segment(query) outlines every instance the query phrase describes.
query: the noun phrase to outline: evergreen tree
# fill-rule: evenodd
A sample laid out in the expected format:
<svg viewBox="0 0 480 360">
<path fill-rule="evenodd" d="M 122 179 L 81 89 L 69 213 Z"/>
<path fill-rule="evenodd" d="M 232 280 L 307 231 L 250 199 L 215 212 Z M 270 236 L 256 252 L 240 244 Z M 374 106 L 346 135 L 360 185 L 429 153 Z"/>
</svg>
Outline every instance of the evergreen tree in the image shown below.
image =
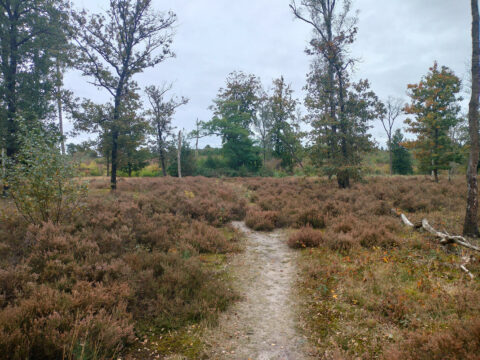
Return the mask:
<svg viewBox="0 0 480 360">
<path fill-rule="evenodd" d="M 414 155 L 420 162 L 420 169 L 425 172 L 433 172 L 436 182 L 438 182 L 438 171 L 442 169 L 448 169 L 456 154 L 452 140 L 449 135 L 450 131 L 459 121 L 460 103 L 461 97 L 457 96 L 461 89 L 460 79 L 447 67 L 443 66 L 439 69 L 437 62 L 429 69 L 429 73 L 417 84 L 408 85 L 408 93 L 412 102 L 405 107 L 406 113 L 416 116 L 412 118 L 408 118 L 406 122 L 409 126 L 408 131 L 418 135 L 417 139 L 409 144 L 414 148 Z"/>
<path fill-rule="evenodd" d="M 391 139 L 391 145 L 392 169 L 393 174 L 408 175 L 413 173 L 412 162 L 412 158 L 410 153 L 408 149 L 403 145 L 404 137 L 400 129 L 397 129 L 393 135 Z"/>
</svg>

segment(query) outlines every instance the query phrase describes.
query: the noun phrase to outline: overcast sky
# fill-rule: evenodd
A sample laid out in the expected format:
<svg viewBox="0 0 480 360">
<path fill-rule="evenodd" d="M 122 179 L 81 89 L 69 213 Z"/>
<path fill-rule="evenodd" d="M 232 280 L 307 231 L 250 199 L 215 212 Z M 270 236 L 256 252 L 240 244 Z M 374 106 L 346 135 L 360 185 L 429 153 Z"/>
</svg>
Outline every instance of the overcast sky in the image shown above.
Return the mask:
<svg viewBox="0 0 480 360">
<path fill-rule="evenodd" d="M 211 118 L 210 106 L 220 87 L 224 86 L 226 77 L 232 71 L 239 70 L 259 76 L 267 89 L 273 80 L 282 75 L 291 83 L 297 97 L 303 101 L 303 88 L 311 59 L 304 52 L 312 33 L 310 26 L 293 18 L 289 5 L 289 0 L 153 0 L 154 8 L 160 11 L 172 10 L 179 16 L 173 46 L 177 58 L 169 59 L 135 78 L 142 88 L 148 85 L 160 85 L 165 82 L 174 82 L 172 93 L 190 98 L 189 104 L 178 110 L 173 123 L 178 127 L 192 131 L 196 118 L 207 120 Z M 406 84 L 418 82 L 435 60 L 451 68 L 463 80 L 468 79 L 468 70 L 471 53 L 470 27 L 471 19 L 469 0 L 353 0 L 354 8 L 359 9 L 359 29 L 358 38 L 352 50 L 354 56 L 361 59 L 355 70 L 355 78 L 368 78 L 374 90 L 381 99 L 386 99 L 389 95 L 406 99 Z M 102 102 L 109 101 L 107 94 L 97 90 L 77 73 L 71 72 L 66 77 L 65 86 L 79 96 Z M 77 7 L 96 12 L 107 9 L 110 0 L 73 0 Z M 380 124 L 376 123 L 372 133 L 380 145 L 386 141 Z M 219 145 L 218 139 L 204 139 L 201 145 Z M 84 135 L 73 141 L 85 140 Z"/>
</svg>

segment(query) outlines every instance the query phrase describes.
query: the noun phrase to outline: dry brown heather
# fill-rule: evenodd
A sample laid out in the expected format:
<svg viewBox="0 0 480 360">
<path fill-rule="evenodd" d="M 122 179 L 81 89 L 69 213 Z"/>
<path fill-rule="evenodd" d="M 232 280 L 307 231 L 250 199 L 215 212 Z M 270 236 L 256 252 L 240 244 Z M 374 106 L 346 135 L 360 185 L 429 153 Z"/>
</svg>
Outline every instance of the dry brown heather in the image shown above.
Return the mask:
<svg viewBox="0 0 480 360">
<path fill-rule="evenodd" d="M 434 227 L 460 234 L 466 201 L 466 185 L 463 179 L 436 184 L 423 177 L 395 177 L 391 178 L 370 178 L 366 184 L 355 184 L 350 190 L 338 190 L 333 183 L 312 179 L 250 179 L 243 182 L 250 192 L 251 204 L 247 213 L 248 225 L 253 228 L 269 228 L 273 225 L 295 227 L 288 244 L 295 248 L 304 248 L 301 260 L 302 275 L 299 281 L 299 290 L 304 300 L 301 306 L 303 330 L 317 349 L 319 357 L 330 359 L 480 359 L 480 321 L 478 317 L 480 309 L 480 265 L 477 258 L 469 267 L 477 277 L 472 282 L 458 267 L 463 250 L 455 247 L 443 248 L 425 234 L 414 233 L 404 228 L 398 219 L 390 215 L 392 207 L 407 214 L 412 221 L 419 221 L 426 216 Z"/>
<path fill-rule="evenodd" d="M 4 201 L 2 207 L 7 209 L 0 222 L 0 353 L 2 358 L 15 359 L 109 359 L 139 346 L 138 338 L 163 335 L 156 348 L 148 353 L 167 352 L 173 341 L 175 349 L 181 351 L 178 337 L 167 335 L 173 330 L 181 330 L 200 321 L 214 321 L 218 312 L 224 310 L 236 296 L 222 270 L 225 255 L 239 250 L 238 237 L 234 230 L 226 225 L 231 221 L 243 219 L 245 215 L 245 195 L 234 186 L 217 180 L 199 179 L 121 180 L 117 196 L 109 193 L 106 180 L 93 180 L 86 211 L 68 224 L 57 226 L 46 224 L 41 227 L 26 226 Z"/>
<path fill-rule="evenodd" d="M 189 358 L 200 358 L 202 344 L 196 335 L 197 323 L 214 322 L 217 314 L 236 298 L 224 268 L 230 254 L 239 250 L 238 235 L 228 225 L 229 221 L 244 219 L 250 228 L 267 231 L 279 227 L 294 228 L 288 244 L 302 251 L 298 286 L 301 297 L 302 330 L 323 358 L 448 359 L 480 359 L 480 264 L 476 260 L 468 266 L 477 278 L 472 281 L 457 268 L 463 251 L 457 247 L 443 248 L 425 234 L 409 232 L 389 211 L 393 207 L 406 212 L 413 222 L 427 216 L 433 226 L 455 234 L 460 232 L 464 213 L 466 184 L 462 179 L 436 184 L 423 177 L 389 178 L 372 178 L 347 190 L 338 190 L 332 181 L 303 178 L 271 179 L 262 178 L 221 180 L 200 178 L 121 180 L 118 195 L 111 195 L 104 180 L 92 180 L 87 212 L 67 224 L 57 226 L 27 227 L 5 202 L 0 204 L 5 211 L 0 223 L 0 352 L 12 359 L 76 358 L 101 359 L 134 352 L 141 358 L 173 351 L 182 353 Z"/>
</svg>

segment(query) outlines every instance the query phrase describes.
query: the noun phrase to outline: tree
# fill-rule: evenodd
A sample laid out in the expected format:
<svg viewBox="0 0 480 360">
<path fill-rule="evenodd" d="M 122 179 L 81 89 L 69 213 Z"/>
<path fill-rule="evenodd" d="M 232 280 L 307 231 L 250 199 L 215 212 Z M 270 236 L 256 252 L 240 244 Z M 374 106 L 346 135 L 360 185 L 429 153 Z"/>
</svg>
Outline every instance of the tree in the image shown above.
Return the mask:
<svg viewBox="0 0 480 360">
<path fill-rule="evenodd" d="M 130 178 L 133 171 L 138 171 L 145 167 L 150 154 L 146 146 L 147 135 L 150 130 L 149 122 L 145 118 L 140 112 L 142 107 L 139 96 L 136 93 L 132 92 L 127 101 L 124 101 L 122 108 L 120 121 L 119 136 L 118 140 L 119 148 L 118 160 L 119 168 L 126 172 Z M 112 119 L 113 113 L 110 117 Z"/>
<path fill-rule="evenodd" d="M 409 126 L 408 131 L 417 135 L 417 140 L 410 144 L 415 150 L 414 155 L 420 162 L 421 171 L 433 172 L 436 182 L 438 182 L 438 170 L 447 169 L 455 154 L 449 132 L 459 121 L 458 115 L 460 111 L 459 102 L 462 98 L 457 96 L 461 89 L 460 79 L 449 68 L 442 66 L 440 70 L 436 61 L 433 66 L 429 69 L 429 73 L 417 84 L 408 85 L 408 94 L 411 99 L 411 104 L 406 105 L 405 110 L 407 114 L 415 115 L 415 119 L 409 118 L 405 121 Z"/>
<path fill-rule="evenodd" d="M 195 155 L 189 144 L 184 137 L 182 138 L 181 145 L 181 152 L 180 156 L 181 160 L 180 164 L 180 171 L 182 176 L 191 176 L 195 175 L 197 169 L 196 164 Z M 179 141 L 177 137 L 175 136 L 173 141 L 168 145 L 167 151 L 168 151 L 167 155 L 170 159 L 168 169 L 167 168 L 169 176 L 179 177 L 178 152 L 178 145 Z"/>
<path fill-rule="evenodd" d="M 281 165 L 285 168 L 292 169 L 295 162 L 302 166 L 301 160 L 297 156 L 301 143 L 298 134 L 299 125 L 296 120 L 297 100 L 293 98 L 293 91 L 290 85 L 286 83 L 283 76 L 273 81 L 273 92 L 269 99 L 270 110 L 272 121 L 270 132 L 270 139 L 274 156 L 282 160 Z"/>
<path fill-rule="evenodd" d="M 470 153 L 467 174 L 467 182 L 468 188 L 466 212 L 463 233 L 465 235 L 479 237 L 478 220 L 478 188 L 477 177 L 479 154 L 479 117 L 478 113 L 480 90 L 480 48 L 479 31 L 480 33 L 478 0 L 471 0 L 472 22 L 472 45 L 473 49 L 472 54 L 472 85 L 471 98 L 469 106 L 469 117 Z"/>
<path fill-rule="evenodd" d="M 46 119 L 53 111 L 51 102 L 54 93 L 53 88 L 55 84 L 55 63 L 54 59 L 61 51 L 63 44 L 67 43 L 68 19 L 67 13 L 68 5 L 67 1 L 35 0 L 0 0 L 0 67 L 1 71 L 0 82 L 0 101 L 5 108 L 0 115 L 0 129 L 5 136 L 0 139 L 2 147 L 6 148 L 7 157 L 12 158 L 17 151 L 19 143 L 17 137 L 19 130 L 19 122 L 23 121 L 29 124 L 25 129 L 34 126 L 37 121 Z"/>
<path fill-rule="evenodd" d="M 385 102 L 384 109 L 379 113 L 383 116 L 380 116 L 380 120 L 385 131 L 387 136 L 387 145 L 389 153 L 389 160 L 390 174 L 393 174 L 392 155 L 392 144 L 393 128 L 396 120 L 403 112 L 403 106 L 404 108 L 403 100 L 398 98 L 388 97 L 387 101 Z"/>
<path fill-rule="evenodd" d="M 391 148 L 390 146 L 392 165 L 392 174 L 408 175 L 413 173 L 412 162 L 411 154 L 407 148 L 403 145 L 404 139 L 403 135 L 400 129 L 397 129 L 391 138 Z"/>
<path fill-rule="evenodd" d="M 267 94 L 262 94 L 261 99 L 258 110 L 258 114 L 256 118 L 254 126 L 260 140 L 260 144 L 262 149 L 263 160 L 264 166 L 266 162 L 267 153 L 271 151 L 272 144 L 271 137 L 272 129 L 273 125 L 273 121 L 270 103 L 269 103 Z"/>
<path fill-rule="evenodd" d="M 256 120 L 260 98 L 261 87 L 259 79 L 253 75 L 247 75 L 242 72 L 232 72 L 227 79 L 227 85 L 225 89 L 221 88 L 212 108 L 214 112 L 214 116 L 212 120 L 204 124 L 204 131 L 209 134 L 221 136 L 223 147 L 223 153 L 229 166 L 234 170 L 238 170 L 242 167 L 246 168 L 250 171 L 257 171 L 261 165 L 261 160 L 250 136 L 253 135 L 252 127 Z"/>
<path fill-rule="evenodd" d="M 145 89 L 150 105 L 150 109 L 147 113 L 151 127 L 155 135 L 155 147 L 159 157 L 159 163 L 162 168 L 163 176 L 167 176 L 166 155 L 166 151 L 169 139 L 172 137 L 174 128 L 172 125 L 172 120 L 177 108 L 188 103 L 188 99 L 183 97 L 179 99 L 175 97 L 173 97 L 166 101 L 165 97 L 166 93 L 171 90 L 172 85 L 164 85 L 161 87 L 150 86 Z"/>
<path fill-rule="evenodd" d="M 171 29 L 176 20 L 176 15 L 172 13 L 164 14 L 155 12 L 152 8 L 152 0 L 110 0 L 110 6 L 106 17 L 100 13 L 89 16 L 89 21 L 85 19 L 86 11 L 74 14 L 76 22 L 76 43 L 80 54 L 77 66 L 82 72 L 84 76 L 92 77 L 96 86 L 107 90 L 113 99 L 113 111 L 111 131 L 111 161 L 112 165 L 111 176 L 111 189 L 116 190 L 116 179 L 118 163 L 118 143 L 120 128 L 121 108 L 129 88 L 135 88 L 132 77 L 146 69 L 157 65 L 169 57 L 175 55 L 171 52 L 172 34 Z"/>
<path fill-rule="evenodd" d="M 349 47 L 355 40 L 357 29 L 357 17 L 350 16 L 351 8 L 351 0 L 340 1 L 328 0 L 302 0 L 299 7 L 294 0 L 290 6 L 295 16 L 313 27 L 314 31 L 314 37 L 311 41 L 307 54 L 315 56 L 312 66 L 312 70 L 307 78 L 307 96 L 305 103 L 310 112 L 309 120 L 314 129 L 312 133 L 315 149 L 313 153 L 323 157 L 316 162 L 323 163 L 325 172 L 330 175 L 336 175 L 339 188 L 345 188 L 350 186 L 350 178 L 359 175 L 362 153 L 373 148 L 367 133 L 369 122 L 378 117 L 378 100 L 374 93 L 370 90 L 368 81 L 362 80 L 357 83 L 351 82 L 349 78 L 352 67 L 357 60 L 349 57 Z"/>
</svg>

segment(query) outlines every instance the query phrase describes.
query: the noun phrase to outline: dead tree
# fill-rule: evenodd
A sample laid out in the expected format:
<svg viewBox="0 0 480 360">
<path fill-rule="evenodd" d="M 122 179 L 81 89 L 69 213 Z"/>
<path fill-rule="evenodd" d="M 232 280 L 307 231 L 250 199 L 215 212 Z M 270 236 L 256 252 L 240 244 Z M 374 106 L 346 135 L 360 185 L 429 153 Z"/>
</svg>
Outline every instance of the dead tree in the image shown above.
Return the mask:
<svg viewBox="0 0 480 360">
<path fill-rule="evenodd" d="M 394 125 L 397 118 L 402 114 L 403 110 L 403 103 L 402 99 L 390 97 L 389 96 L 385 104 L 385 111 L 380 112 L 383 116 L 380 117 L 380 120 L 385 131 L 387 136 L 387 143 L 389 154 L 389 161 L 390 175 L 394 174 L 393 173 L 392 154 L 392 135 Z"/>
<path fill-rule="evenodd" d="M 167 147 L 169 140 L 173 135 L 173 131 L 175 128 L 172 124 L 173 116 L 175 113 L 177 108 L 188 103 L 189 99 L 183 97 L 179 98 L 173 97 L 169 100 L 165 100 L 166 93 L 172 89 L 172 84 L 168 85 L 164 84 L 162 87 L 150 86 L 145 89 L 146 94 L 150 104 L 150 108 L 147 113 L 149 122 L 152 129 L 155 134 L 156 142 L 156 146 L 159 158 L 159 163 L 162 168 L 163 177 L 167 175 L 166 168 L 166 157 Z"/>
</svg>

